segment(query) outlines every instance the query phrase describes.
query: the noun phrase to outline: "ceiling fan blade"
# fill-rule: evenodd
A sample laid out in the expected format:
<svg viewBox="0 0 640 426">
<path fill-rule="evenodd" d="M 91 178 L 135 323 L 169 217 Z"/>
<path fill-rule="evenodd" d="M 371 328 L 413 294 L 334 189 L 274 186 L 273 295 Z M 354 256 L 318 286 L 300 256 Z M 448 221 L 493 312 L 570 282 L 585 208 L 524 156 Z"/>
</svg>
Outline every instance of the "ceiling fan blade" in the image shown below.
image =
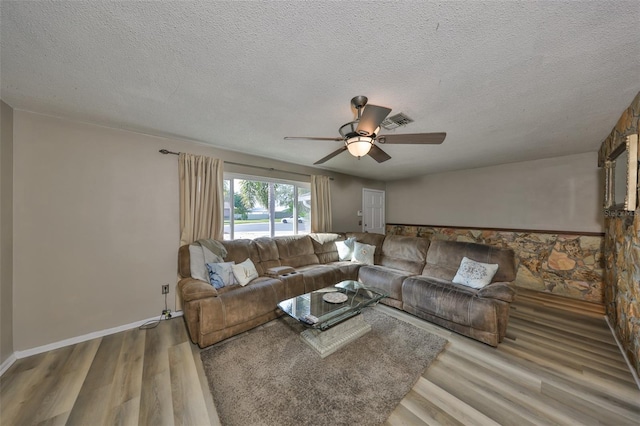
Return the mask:
<svg viewBox="0 0 640 426">
<path fill-rule="evenodd" d="M 345 139 L 336 137 L 332 138 L 324 137 L 284 137 L 285 140 L 316 140 L 337 141 L 342 141 Z"/>
<path fill-rule="evenodd" d="M 441 144 L 444 140 L 446 136 L 446 132 L 442 132 L 438 133 L 427 133 L 405 134 L 397 134 L 383 135 L 377 138 L 377 142 L 384 144 Z"/>
<path fill-rule="evenodd" d="M 326 156 L 319 160 L 314 163 L 316 165 L 321 164 L 331 159 L 341 153 L 347 150 L 347 146 L 344 146 Z"/>
<path fill-rule="evenodd" d="M 368 153 L 369 157 L 370 156 L 379 163 L 381 163 L 390 159 L 391 159 L 391 156 L 390 156 L 384 151 L 378 147 L 374 144 Z"/>
<path fill-rule="evenodd" d="M 368 136 L 374 133 L 376 130 L 391 111 L 392 109 L 375 105 L 367 105 L 364 109 L 359 121 L 357 129 L 356 128 L 357 133 L 363 136 Z"/>
</svg>

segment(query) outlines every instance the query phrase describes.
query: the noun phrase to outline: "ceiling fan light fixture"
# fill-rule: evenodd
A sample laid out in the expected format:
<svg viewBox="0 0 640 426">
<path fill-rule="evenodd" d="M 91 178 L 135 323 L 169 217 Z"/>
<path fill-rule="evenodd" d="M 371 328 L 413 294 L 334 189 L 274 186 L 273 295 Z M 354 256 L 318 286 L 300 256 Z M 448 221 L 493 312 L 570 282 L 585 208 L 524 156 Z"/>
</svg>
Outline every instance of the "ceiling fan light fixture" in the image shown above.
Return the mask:
<svg viewBox="0 0 640 426">
<path fill-rule="evenodd" d="M 367 155 L 371 148 L 374 140 L 370 137 L 359 136 L 355 136 L 350 138 L 346 140 L 346 146 L 350 154 L 358 158 Z"/>
</svg>

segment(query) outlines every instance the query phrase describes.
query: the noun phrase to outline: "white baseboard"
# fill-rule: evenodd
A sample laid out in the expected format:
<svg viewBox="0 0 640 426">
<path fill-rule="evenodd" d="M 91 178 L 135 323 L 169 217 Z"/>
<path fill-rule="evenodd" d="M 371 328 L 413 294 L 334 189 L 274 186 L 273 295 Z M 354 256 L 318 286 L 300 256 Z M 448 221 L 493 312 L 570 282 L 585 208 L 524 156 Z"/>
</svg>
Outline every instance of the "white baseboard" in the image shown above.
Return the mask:
<svg viewBox="0 0 640 426">
<path fill-rule="evenodd" d="M 12 353 L 5 361 L 0 364 L 0 378 L 4 373 L 17 359 L 15 355 L 15 353 Z"/>
<path fill-rule="evenodd" d="M 632 365 L 626 354 L 626 352 L 622 346 L 617 336 L 617 334 L 611 324 L 607 315 L 605 315 L 605 320 L 610 329 L 618 347 L 625 360 L 632 375 L 633 376 L 637 386 L 640 390 L 640 380 L 635 369 Z"/>
<path fill-rule="evenodd" d="M 75 344 L 127 330 L 139 327 L 147 322 L 160 319 L 160 315 L 154 317 L 115 327 L 90 333 L 41 346 L 30 349 L 14 352 L 14 360 L 23 358 Z M 183 315 L 183 311 L 171 312 L 172 318 L 176 318 Z"/>
</svg>

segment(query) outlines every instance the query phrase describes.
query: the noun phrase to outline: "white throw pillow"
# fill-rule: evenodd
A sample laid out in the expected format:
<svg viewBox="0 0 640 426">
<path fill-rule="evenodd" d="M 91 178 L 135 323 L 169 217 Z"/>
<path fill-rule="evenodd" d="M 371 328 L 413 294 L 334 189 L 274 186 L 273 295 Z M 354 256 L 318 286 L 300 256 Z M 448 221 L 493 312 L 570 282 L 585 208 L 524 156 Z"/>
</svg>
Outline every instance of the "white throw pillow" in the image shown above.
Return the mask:
<svg viewBox="0 0 640 426">
<path fill-rule="evenodd" d="M 224 262 L 222 263 L 206 263 L 209 275 L 209 282 L 217 289 L 237 283 L 237 281 L 233 273 L 232 267 L 236 262 Z"/>
<path fill-rule="evenodd" d="M 374 260 L 375 246 L 357 242 L 355 242 L 354 247 L 353 255 L 351 261 L 368 265 L 374 265 Z"/>
<path fill-rule="evenodd" d="M 489 264 L 477 262 L 466 257 L 463 257 L 459 268 L 452 282 L 474 288 L 479 289 L 489 284 L 495 275 L 498 269 L 499 264 Z"/>
<path fill-rule="evenodd" d="M 254 279 L 258 277 L 257 271 L 251 259 L 247 258 L 246 260 L 238 264 L 232 266 L 233 274 L 241 286 L 244 286 Z"/>
<path fill-rule="evenodd" d="M 355 237 L 351 237 L 343 241 L 336 241 L 335 244 L 338 252 L 339 260 L 342 261 L 348 261 L 352 260 L 355 241 L 356 241 Z"/>
</svg>

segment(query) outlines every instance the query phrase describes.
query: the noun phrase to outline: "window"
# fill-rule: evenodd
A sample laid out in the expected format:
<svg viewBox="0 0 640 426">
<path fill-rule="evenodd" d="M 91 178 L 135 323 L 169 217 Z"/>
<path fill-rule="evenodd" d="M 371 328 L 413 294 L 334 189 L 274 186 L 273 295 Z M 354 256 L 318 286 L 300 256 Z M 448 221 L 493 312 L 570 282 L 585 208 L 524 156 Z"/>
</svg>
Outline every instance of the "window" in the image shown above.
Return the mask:
<svg viewBox="0 0 640 426">
<path fill-rule="evenodd" d="M 270 237 L 283 235 L 306 234 L 310 232 L 310 217 L 311 213 L 310 198 L 310 184 L 305 182 L 284 181 L 244 176 L 235 176 L 225 175 L 224 192 L 224 217 L 225 221 L 224 232 L 224 240 L 247 238 L 251 239 L 264 236 Z"/>
</svg>

